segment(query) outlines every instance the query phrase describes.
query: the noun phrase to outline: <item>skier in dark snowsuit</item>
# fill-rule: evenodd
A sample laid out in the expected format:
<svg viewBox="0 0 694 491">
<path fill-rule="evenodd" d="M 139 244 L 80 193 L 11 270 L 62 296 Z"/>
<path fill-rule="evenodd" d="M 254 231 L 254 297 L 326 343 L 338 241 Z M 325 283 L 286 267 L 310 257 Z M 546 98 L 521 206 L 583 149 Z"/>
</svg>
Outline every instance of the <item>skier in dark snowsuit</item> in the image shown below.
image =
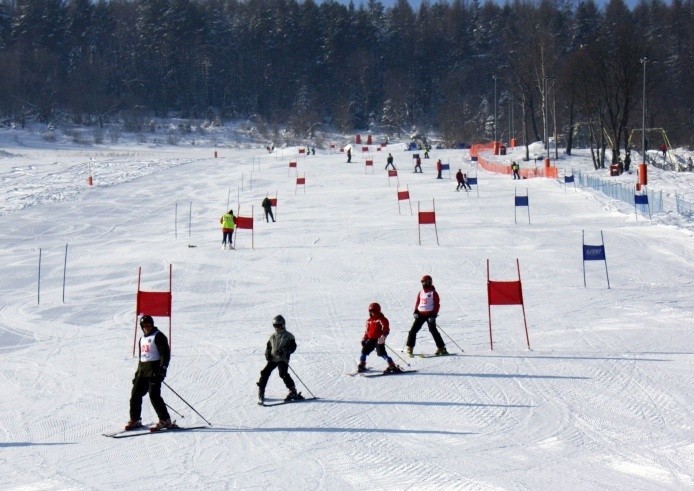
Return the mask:
<svg viewBox="0 0 694 491">
<path fill-rule="evenodd" d="M 285 328 L 285 320 L 282 315 L 278 315 L 273 318 L 273 326 L 276 330 L 270 337 L 266 345 L 265 356 L 267 363 L 260 373 L 260 378 L 257 384 L 259 388 L 259 403 L 264 402 L 265 389 L 271 373 L 277 368 L 280 376 L 289 390 L 289 394 L 286 396 L 285 401 L 298 400 L 305 399 L 301 394 L 297 392 L 294 381 L 288 372 L 290 356 L 294 353 L 297 347 L 294 336 Z"/>
</svg>

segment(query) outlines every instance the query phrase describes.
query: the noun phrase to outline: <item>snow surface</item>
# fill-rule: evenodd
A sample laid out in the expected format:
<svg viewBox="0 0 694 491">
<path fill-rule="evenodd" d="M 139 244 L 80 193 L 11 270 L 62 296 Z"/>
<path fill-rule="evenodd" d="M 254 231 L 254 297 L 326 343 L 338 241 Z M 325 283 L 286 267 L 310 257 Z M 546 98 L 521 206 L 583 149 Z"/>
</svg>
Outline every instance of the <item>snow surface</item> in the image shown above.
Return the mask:
<svg viewBox="0 0 694 491">
<path fill-rule="evenodd" d="M 0 274 L 0 489 L 437 489 L 694 489 L 694 319 L 694 247 L 692 219 L 668 213 L 636 218 L 633 208 L 590 189 L 573 190 L 547 178 L 519 181 L 473 168 L 466 150 L 433 150 L 421 174 L 414 174 L 411 154 L 391 144 L 401 188 L 409 186 L 414 216 L 404 201 L 399 215 L 395 181 L 384 171 L 386 152 L 373 151 L 374 174 L 365 173 L 364 154 L 356 150 L 351 165 L 342 154 L 319 148 L 315 156 L 299 156 L 293 146 L 268 154 L 263 143 L 182 139 L 177 146 L 132 141 L 109 145 L 77 145 L 62 137 L 48 144 L 37 131 L 0 131 Z M 120 428 L 127 421 L 130 384 L 137 362 L 132 357 L 138 267 L 142 267 L 142 290 L 166 290 L 170 263 L 173 267 L 173 355 L 167 382 L 213 425 L 202 431 L 114 440 L 100 435 Z M 449 350 L 463 356 L 407 360 L 417 374 L 371 379 L 346 375 L 356 368 L 368 304 L 377 300 L 392 323 L 387 346 L 401 356 L 422 274 L 431 274 L 443 302 L 439 320 Z M 256 406 L 256 384 L 273 315 L 284 314 L 299 346 L 291 364 L 304 395 L 318 395 L 319 401 L 268 408 Z M 515 280 L 519 259 L 531 349 L 527 350 L 520 306 L 492 307 L 494 350 L 490 350 L 485 261 L 490 260 L 492 280 Z M 254 250 L 250 230 L 239 231 L 235 251 L 220 251 L 219 219 L 228 205 L 244 217 L 255 211 Z M 479 178 L 479 194 L 454 192 L 455 180 L 435 180 L 436 158 Z M 693 175 L 648 169 L 651 188 L 693 195 Z M 604 233 L 610 289 L 603 262 L 586 262 L 587 287 L 583 286 L 582 230 L 588 244 L 599 244 Z M 173 416 L 183 425 L 206 423 L 166 388 L 165 401 L 184 416 Z M 439 246 L 432 226 L 423 227 L 419 246 L 416 210 L 430 210 L 435 198 Z M 277 223 L 264 223 L 260 202 L 267 193 L 278 196 Z M 559 165 L 593 172 L 585 150 L 563 158 Z M 275 372 L 267 388 L 268 397 L 283 398 L 286 390 Z M 421 330 L 415 351 L 432 353 L 435 349 L 429 332 Z M 519 194 L 529 193 L 530 210 L 513 207 L 516 186 Z M 295 159 L 307 185 L 299 188 L 288 162 Z M 367 364 L 380 371 L 386 364 L 372 353 Z M 145 398 L 143 418 L 154 423 L 155 414 Z M 627 174 L 613 179 L 634 183 L 636 176 Z M 158 327 L 168 332 L 167 319 L 156 318 Z M 345 137 L 334 140 L 338 149 L 350 141 Z M 41 249 L 40 295 L 36 284 Z M 521 157 L 521 149 L 499 160 Z M 95 185 L 85 184 L 91 167 Z"/>
</svg>

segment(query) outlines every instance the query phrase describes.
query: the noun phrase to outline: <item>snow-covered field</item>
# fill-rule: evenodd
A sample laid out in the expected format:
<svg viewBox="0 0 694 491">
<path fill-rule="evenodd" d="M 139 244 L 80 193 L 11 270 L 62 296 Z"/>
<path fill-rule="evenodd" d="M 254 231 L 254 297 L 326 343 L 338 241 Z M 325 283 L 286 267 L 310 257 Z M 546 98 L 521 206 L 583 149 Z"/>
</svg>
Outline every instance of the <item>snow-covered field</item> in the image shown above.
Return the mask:
<svg viewBox="0 0 694 491">
<path fill-rule="evenodd" d="M 318 148 L 315 156 L 299 156 L 295 147 L 266 152 L 264 143 L 182 141 L 176 147 L 131 141 L 112 145 L 76 145 L 63 138 L 48 144 L 37 133 L 2 130 L 0 134 L 0 389 L 0 489 L 8 489 L 448 489 L 694 489 L 694 319 L 694 218 L 664 214 L 636 219 L 633 208 L 591 190 L 573 190 L 546 178 L 519 181 L 473 168 L 466 150 L 433 150 L 422 174 L 412 174 L 412 157 L 399 143 L 372 154 L 375 173 L 366 173 L 361 151 L 346 165 L 344 155 Z M 167 383 L 213 425 L 205 430 L 114 440 L 100 434 L 120 428 L 128 420 L 128 399 L 136 361 L 132 356 L 138 267 L 144 290 L 166 290 L 170 264 L 173 269 L 173 353 Z M 378 301 L 392 324 L 387 346 L 401 356 L 422 274 L 430 274 L 443 302 L 439 320 L 449 350 L 462 356 L 406 360 L 418 373 L 371 379 L 347 375 L 356 369 L 368 303 Z M 256 384 L 273 315 L 284 314 L 299 346 L 291 364 L 304 395 L 316 394 L 318 401 L 268 408 L 256 406 Z M 485 262 L 490 260 L 492 280 L 516 280 L 516 257 L 520 264 L 531 351 L 526 346 L 521 307 L 491 307 L 495 350 L 490 351 Z M 229 204 L 236 214 L 255 214 L 254 250 L 250 230 L 239 231 L 235 251 L 220 251 L 219 219 Z M 694 196 L 694 174 L 665 172 L 649 167 L 649 187 Z M 455 180 L 436 180 L 433 168 L 437 158 L 479 178 L 479 194 L 454 192 Z M 608 290 L 604 262 L 586 262 L 587 289 L 583 284 L 582 231 L 588 244 L 599 244 L 604 233 L 610 286 Z M 163 394 L 182 426 L 205 422 L 166 388 Z M 396 182 L 384 171 L 386 152 L 393 152 L 401 189 L 408 185 L 415 215 L 396 196 Z M 439 246 L 432 226 L 423 227 L 419 246 L 416 211 L 430 209 L 435 198 Z M 267 194 L 278 197 L 277 223 L 264 223 L 259 202 Z M 559 166 L 593 172 L 586 151 L 578 151 Z M 421 330 L 415 351 L 432 353 L 435 349 L 429 332 Z M 287 392 L 275 372 L 266 393 L 280 399 Z M 514 209 L 514 191 L 529 196 L 530 225 L 525 208 Z M 298 188 L 289 161 L 295 160 L 307 186 Z M 156 417 L 145 398 L 143 418 L 152 423 Z M 368 364 L 376 370 L 386 367 L 373 353 Z M 168 320 L 157 317 L 157 326 L 168 332 Z M 627 174 L 613 179 L 633 183 L 637 177 Z M 40 303 L 38 285 L 39 249 L 41 253 Z M 94 185 L 86 186 L 91 167 Z"/>
</svg>

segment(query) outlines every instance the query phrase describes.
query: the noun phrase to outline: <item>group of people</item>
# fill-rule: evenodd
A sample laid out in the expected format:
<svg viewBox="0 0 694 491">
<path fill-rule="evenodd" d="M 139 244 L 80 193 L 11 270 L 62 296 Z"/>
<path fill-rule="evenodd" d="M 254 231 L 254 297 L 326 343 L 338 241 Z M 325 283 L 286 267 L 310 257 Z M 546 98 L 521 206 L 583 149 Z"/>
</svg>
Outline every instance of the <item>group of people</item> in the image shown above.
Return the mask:
<svg viewBox="0 0 694 491">
<path fill-rule="evenodd" d="M 139 341 L 138 364 L 133 380 L 129 406 L 129 420 L 125 427 L 126 431 L 144 428 L 141 417 L 143 397 L 148 393 L 151 403 L 159 421 L 150 429 L 155 430 L 176 429 L 176 424 L 171 421 L 167 406 L 161 395 L 161 387 L 166 377 L 171 355 L 168 338 L 154 324 L 153 318 L 149 315 L 142 315 L 139 322 L 143 333 Z M 273 371 L 277 370 L 288 391 L 285 401 L 304 400 L 289 372 L 290 356 L 298 349 L 294 335 L 286 329 L 286 319 L 281 315 L 277 315 L 271 320 L 274 331 L 269 338 L 264 352 L 266 363 L 262 369 L 257 383 L 259 404 L 264 402 L 266 386 Z M 436 321 L 440 308 L 440 297 L 434 286 L 431 275 L 424 275 L 421 279 L 422 287 L 416 297 L 413 314 L 414 320 L 407 337 L 406 351 L 409 356 L 414 356 L 413 352 L 416 342 L 417 334 L 426 323 L 437 347 L 435 355 L 440 356 L 448 355 L 444 340 L 436 327 Z M 367 370 L 366 363 L 367 357 L 375 350 L 377 355 L 385 360 L 387 365 L 384 373 L 398 373 L 403 371 L 387 353 L 386 339 L 390 332 L 389 321 L 382 311 L 380 304 L 374 302 L 369 305 L 366 326 L 361 342 L 361 349 L 357 371 L 362 372 Z"/>
<path fill-rule="evenodd" d="M 222 230 L 222 250 L 234 250 L 233 241 L 233 233 L 236 227 L 237 218 L 231 209 L 229 211 L 220 217 L 220 222 Z M 266 222 L 275 222 L 274 214 L 272 210 L 273 204 L 272 200 L 266 196 L 263 200 L 261 204 L 265 214 Z"/>
</svg>

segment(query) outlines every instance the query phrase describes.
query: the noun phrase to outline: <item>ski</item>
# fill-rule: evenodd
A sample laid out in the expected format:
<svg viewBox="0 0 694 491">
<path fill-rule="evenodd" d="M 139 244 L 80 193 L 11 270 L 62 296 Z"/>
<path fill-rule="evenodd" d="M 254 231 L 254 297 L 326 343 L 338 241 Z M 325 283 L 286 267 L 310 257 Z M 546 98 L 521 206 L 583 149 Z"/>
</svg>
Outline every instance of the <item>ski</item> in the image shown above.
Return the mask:
<svg viewBox="0 0 694 491">
<path fill-rule="evenodd" d="M 365 373 L 367 373 L 372 371 L 374 370 L 370 367 L 367 367 L 366 370 L 362 371 L 358 371 L 347 373 L 348 376 L 353 377 L 360 374 Z"/>
<path fill-rule="evenodd" d="M 295 403 L 299 403 L 317 400 L 319 399 L 316 397 L 309 397 L 311 398 L 288 400 L 290 401 L 281 400 L 274 402 L 266 402 L 267 400 L 263 402 L 259 402 L 258 404 L 264 407 L 270 407 L 282 405 Z"/>
<path fill-rule="evenodd" d="M 368 374 L 362 374 L 364 377 L 369 378 L 385 376 L 397 375 L 413 373 L 417 372 L 419 370 L 404 370 L 400 372 L 385 372 Z"/>
<path fill-rule="evenodd" d="M 420 358 L 435 358 L 451 356 L 457 356 L 460 354 L 458 353 L 450 353 L 442 355 L 420 353 L 413 355 Z"/>
<path fill-rule="evenodd" d="M 103 436 L 117 439 L 135 437 L 160 433 L 171 433 L 185 431 L 203 429 L 208 427 L 206 426 L 195 426 L 193 427 L 179 427 L 156 430 L 152 430 L 148 427 L 140 428 L 133 430 L 124 430 L 119 432 L 102 434 Z"/>
</svg>

